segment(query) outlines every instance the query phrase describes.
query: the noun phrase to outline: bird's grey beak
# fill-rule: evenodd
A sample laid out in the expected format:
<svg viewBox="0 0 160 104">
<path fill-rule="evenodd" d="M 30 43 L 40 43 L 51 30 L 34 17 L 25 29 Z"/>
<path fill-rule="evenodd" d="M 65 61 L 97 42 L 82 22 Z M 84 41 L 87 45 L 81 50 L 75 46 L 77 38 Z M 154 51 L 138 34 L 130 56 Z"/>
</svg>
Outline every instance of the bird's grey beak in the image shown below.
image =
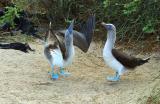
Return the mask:
<svg viewBox="0 0 160 104">
<path fill-rule="evenodd" d="M 51 29 L 51 24 L 52 26 L 51 20 L 49 24 L 49 29 Z"/>
<path fill-rule="evenodd" d="M 107 24 L 103 22 L 102 21 L 101 25 L 104 26 Z"/>
</svg>

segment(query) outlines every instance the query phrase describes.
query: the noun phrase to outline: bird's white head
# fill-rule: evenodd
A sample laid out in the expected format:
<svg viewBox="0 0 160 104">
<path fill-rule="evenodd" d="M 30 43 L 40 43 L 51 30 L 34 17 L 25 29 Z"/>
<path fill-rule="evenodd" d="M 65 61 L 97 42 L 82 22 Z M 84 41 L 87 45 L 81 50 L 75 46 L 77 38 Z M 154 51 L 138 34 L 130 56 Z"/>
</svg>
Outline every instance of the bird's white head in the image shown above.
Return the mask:
<svg viewBox="0 0 160 104">
<path fill-rule="evenodd" d="M 112 24 L 107 24 L 103 22 L 100 24 L 105 27 L 108 31 L 116 31 L 116 27 Z"/>
<path fill-rule="evenodd" d="M 105 27 L 108 32 L 107 35 L 107 41 L 105 45 L 106 48 L 103 49 L 107 49 L 108 50 L 113 49 L 116 39 L 116 27 L 112 24 L 107 24 L 103 22 L 101 24 Z"/>
</svg>

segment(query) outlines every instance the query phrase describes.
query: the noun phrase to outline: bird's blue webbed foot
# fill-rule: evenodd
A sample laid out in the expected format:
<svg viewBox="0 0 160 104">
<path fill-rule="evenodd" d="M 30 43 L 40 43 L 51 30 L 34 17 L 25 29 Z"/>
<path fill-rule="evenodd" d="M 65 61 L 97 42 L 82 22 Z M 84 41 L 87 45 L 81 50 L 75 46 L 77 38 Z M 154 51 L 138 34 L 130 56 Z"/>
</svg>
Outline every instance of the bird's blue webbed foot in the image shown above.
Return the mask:
<svg viewBox="0 0 160 104">
<path fill-rule="evenodd" d="M 107 77 L 107 80 L 112 81 L 116 81 L 120 80 L 120 74 L 119 76 L 118 72 L 116 72 L 115 76 L 111 76 Z"/>
<path fill-rule="evenodd" d="M 50 72 L 49 73 L 50 77 L 51 75 L 51 79 L 56 80 L 60 77 L 59 76 L 57 72 L 56 74 L 54 71 L 54 66 L 52 64 L 51 68 L 52 68 Z"/>
<path fill-rule="evenodd" d="M 59 77 L 58 73 L 53 73 L 52 72 L 51 77 L 53 80 L 57 80 Z"/>
<path fill-rule="evenodd" d="M 71 74 L 71 73 L 64 71 L 64 68 L 60 68 L 60 75 L 66 77 L 70 76 Z"/>
</svg>

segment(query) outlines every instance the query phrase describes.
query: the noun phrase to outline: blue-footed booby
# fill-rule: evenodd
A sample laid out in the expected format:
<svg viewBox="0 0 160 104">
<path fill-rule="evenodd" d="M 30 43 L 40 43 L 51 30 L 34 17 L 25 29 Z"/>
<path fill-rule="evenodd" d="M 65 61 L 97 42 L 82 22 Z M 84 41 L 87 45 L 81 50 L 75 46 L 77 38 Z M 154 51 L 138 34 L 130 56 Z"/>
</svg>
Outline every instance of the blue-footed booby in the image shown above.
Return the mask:
<svg viewBox="0 0 160 104">
<path fill-rule="evenodd" d="M 65 68 L 70 65 L 71 65 L 75 54 L 74 49 L 74 45 L 81 49 L 83 52 L 87 52 L 91 42 L 93 33 L 95 26 L 95 16 L 90 16 L 84 25 L 81 27 L 80 32 L 73 30 L 73 27 L 74 21 L 72 21 L 68 29 L 64 30 L 57 30 L 56 33 L 53 32 L 50 25 L 49 31 L 47 31 L 46 36 L 46 43 L 44 51 L 44 53 L 51 66 L 52 70 L 50 73 L 53 80 L 54 79 L 58 79 L 59 75 L 68 76 L 70 73 L 64 71 L 64 67 Z M 47 41 L 50 37 L 50 35 L 51 33 L 54 37 L 56 41 L 53 43 L 47 43 Z M 56 68 L 60 69 L 60 72 L 58 73 L 54 72 L 58 69 Z"/>
<path fill-rule="evenodd" d="M 147 62 L 150 58 L 149 57 L 145 59 L 138 58 L 128 55 L 124 53 L 120 52 L 114 48 L 114 46 L 116 39 L 116 27 L 112 24 L 107 24 L 103 22 L 101 23 L 107 30 L 107 40 L 104 47 L 103 52 L 103 57 L 105 62 L 108 66 L 116 71 L 116 72 L 115 76 L 110 76 L 106 78 L 110 81 L 118 81 L 120 79 L 120 75 L 122 75 L 124 71 L 128 69 L 131 70 L 135 69 L 138 66 L 142 65 Z"/>
</svg>

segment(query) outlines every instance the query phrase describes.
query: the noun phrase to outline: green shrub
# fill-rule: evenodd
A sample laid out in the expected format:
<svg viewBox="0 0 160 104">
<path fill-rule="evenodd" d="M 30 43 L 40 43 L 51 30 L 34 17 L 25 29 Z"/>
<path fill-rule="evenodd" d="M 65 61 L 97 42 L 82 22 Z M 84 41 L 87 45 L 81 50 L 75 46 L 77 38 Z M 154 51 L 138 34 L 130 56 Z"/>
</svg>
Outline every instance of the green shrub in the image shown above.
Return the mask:
<svg viewBox="0 0 160 104">
<path fill-rule="evenodd" d="M 19 17 L 19 13 L 17 12 L 21 11 L 16 7 L 6 7 L 7 10 L 4 15 L 0 17 L 0 25 L 4 25 L 5 23 L 9 23 L 13 29 L 15 26 L 15 25 L 14 21 L 15 17 Z"/>
<path fill-rule="evenodd" d="M 18 7 L 24 7 L 20 5 L 23 5 L 28 7 L 29 9 L 30 5 L 36 9 L 33 9 L 34 13 L 38 12 L 42 12 L 47 14 L 48 19 L 52 21 L 53 25 L 57 26 L 56 27 L 55 29 L 60 27 L 64 27 L 64 26 L 68 20 L 70 20 L 74 18 L 85 19 L 87 18 L 89 13 L 91 12 L 96 14 L 96 17 L 97 25 L 103 21 L 109 23 L 113 23 L 117 27 L 118 37 L 122 39 L 127 39 L 125 38 L 133 39 L 137 39 L 137 40 L 142 37 L 149 36 L 144 34 L 148 33 L 158 33 L 160 30 L 159 31 L 160 23 L 160 1 L 158 0 L 21 0 L 21 2 L 18 1 L 20 0 L 14 0 Z M 97 26 L 96 28 L 101 31 L 101 27 Z M 39 17 L 36 18 L 39 19 Z"/>
<path fill-rule="evenodd" d="M 106 14 L 107 18 L 107 22 L 110 22 L 116 24 L 120 37 L 123 38 L 126 36 L 130 38 L 138 38 L 146 35 L 144 34 L 146 33 L 157 33 L 155 32 L 159 31 L 160 21 L 160 5 L 160 1 L 156 0 L 127 0 L 129 1 L 123 0 L 119 1 L 115 0 L 104 0 L 103 5 L 104 3 L 104 7 Z"/>
</svg>

